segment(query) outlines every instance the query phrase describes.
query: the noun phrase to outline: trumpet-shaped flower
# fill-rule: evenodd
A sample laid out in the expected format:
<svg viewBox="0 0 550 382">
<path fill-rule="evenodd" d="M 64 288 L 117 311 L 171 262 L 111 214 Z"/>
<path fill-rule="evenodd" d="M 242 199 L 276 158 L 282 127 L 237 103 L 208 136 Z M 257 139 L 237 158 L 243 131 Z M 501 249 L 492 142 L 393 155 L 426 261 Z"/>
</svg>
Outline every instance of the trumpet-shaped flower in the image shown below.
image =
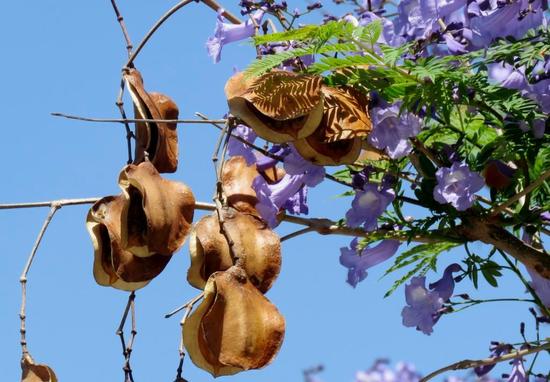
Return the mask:
<svg viewBox="0 0 550 382">
<path fill-rule="evenodd" d="M 405 291 L 406 301 L 408 305 L 404 307 L 402 311 L 403 325 L 409 327 L 415 327 L 419 330 L 428 335 L 433 332 L 433 327 L 437 320 L 439 311 L 443 306 L 443 300 L 437 292 L 426 289 L 425 284 L 425 277 L 413 277 L 408 285 L 405 286 Z"/>
<path fill-rule="evenodd" d="M 395 254 L 400 244 L 400 242 L 396 240 L 383 240 L 377 245 L 373 247 L 366 247 L 359 252 L 358 253 L 357 246 L 357 238 L 350 243 L 350 248 L 341 248 L 340 263 L 348 269 L 348 274 L 347 281 L 354 289 L 358 283 L 367 277 L 367 269 L 368 269 L 387 260 Z"/>
<path fill-rule="evenodd" d="M 239 24 L 234 24 L 224 23 L 222 13 L 223 15 L 224 9 L 219 9 L 218 16 L 214 36 L 208 38 L 206 45 L 209 57 L 212 57 L 215 63 L 219 62 L 221 58 L 221 52 L 224 45 L 241 40 L 245 39 L 254 35 L 255 31 L 255 26 L 252 20 L 247 20 L 246 22 Z M 252 17 L 255 20 L 256 24 L 260 24 L 264 13 L 264 10 L 257 10 Z"/>
<path fill-rule="evenodd" d="M 470 170 L 467 164 L 456 162 L 449 168 L 439 168 L 436 173 L 437 184 L 433 191 L 433 196 L 436 201 L 442 204 L 449 203 L 459 211 L 463 211 L 472 206 L 475 198 L 475 192 L 479 191 L 484 185 L 484 180 L 480 175 Z"/>
<path fill-rule="evenodd" d="M 347 225 L 351 227 L 358 227 L 363 224 L 367 231 L 374 230 L 377 226 L 377 220 L 382 214 L 395 197 L 394 189 L 386 188 L 379 189 L 378 185 L 369 183 L 364 185 L 362 190 L 357 190 L 354 200 L 353 199 L 351 209 L 347 211 L 346 216 Z"/>
<path fill-rule="evenodd" d="M 381 150 L 385 149 L 389 156 L 394 159 L 402 157 L 410 153 L 412 147 L 408 139 L 417 135 L 420 131 L 420 119 L 411 113 L 405 112 L 399 115 L 399 105 L 396 104 L 386 108 L 377 108 L 373 110 L 372 117 L 374 128 L 369 137 L 369 143 Z"/>
</svg>

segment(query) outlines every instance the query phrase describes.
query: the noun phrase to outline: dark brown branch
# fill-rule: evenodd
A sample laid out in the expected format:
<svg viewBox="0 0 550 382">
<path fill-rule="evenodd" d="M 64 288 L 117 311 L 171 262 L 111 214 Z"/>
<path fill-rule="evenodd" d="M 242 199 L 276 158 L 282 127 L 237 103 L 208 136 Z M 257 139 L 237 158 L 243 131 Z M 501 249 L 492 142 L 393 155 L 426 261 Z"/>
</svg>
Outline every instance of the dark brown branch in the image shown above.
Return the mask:
<svg viewBox="0 0 550 382">
<path fill-rule="evenodd" d="M 133 46 L 129 36 L 129 34 L 125 25 L 124 19 L 122 15 L 119 10 L 115 0 L 111 0 L 111 3 L 116 16 L 119 23 L 126 42 L 126 48 L 128 52 L 128 56 L 130 57 L 132 52 Z"/>
<path fill-rule="evenodd" d="M 527 244 L 516 237 L 505 229 L 484 218 L 471 216 L 473 217 L 463 217 L 463 224 L 455 228 L 456 233 L 469 241 L 476 241 L 478 240 L 491 245 L 501 250 L 535 271 L 545 278 L 550 279 L 550 255 L 544 251 Z"/>
<path fill-rule="evenodd" d="M 512 360 L 516 358 L 520 358 L 527 355 L 547 350 L 550 350 L 550 341 L 542 345 L 521 350 L 512 352 L 502 356 L 478 360 L 465 360 L 459 361 L 437 370 L 420 379 L 420 382 L 425 382 L 447 371 L 468 369 L 480 366 L 491 365 L 502 362 Z"/>
<path fill-rule="evenodd" d="M 28 354 L 28 351 L 26 337 L 26 292 L 27 276 L 32 264 L 39 246 L 44 235 L 53 217 L 61 205 L 56 203 L 50 203 L 51 208 L 46 218 L 34 244 L 32 248 L 23 271 L 20 277 L 20 282 L 22 289 L 22 299 L 20 313 L 20 342 L 23 355 Z"/>
<path fill-rule="evenodd" d="M 184 325 L 192 310 L 195 304 L 204 296 L 204 292 L 203 292 L 197 296 L 186 304 L 184 305 L 186 310 L 180 322 L 181 332 L 180 342 L 179 347 L 179 361 L 177 371 L 176 380 L 173 382 L 181 382 L 186 381 L 182 376 L 183 366 L 185 355 L 184 343 L 183 334 L 183 329 Z"/>
<path fill-rule="evenodd" d="M 104 123 L 133 123 L 144 122 L 167 123 L 174 123 L 178 124 L 182 123 L 189 124 L 205 124 L 220 123 L 224 123 L 227 121 L 225 119 L 213 120 L 208 120 L 180 119 L 176 120 L 166 119 L 132 119 L 124 118 L 120 119 L 112 118 L 91 118 L 65 114 L 56 112 L 51 114 L 52 116 L 59 117 L 76 120 L 89 122 Z"/>
<path fill-rule="evenodd" d="M 120 323 L 117 329 L 116 334 L 120 338 L 123 354 L 125 361 L 123 368 L 125 376 L 125 382 L 134 382 L 132 371 L 130 363 L 130 359 L 134 341 L 137 333 L 136 329 L 135 314 L 135 306 L 134 302 L 135 298 L 135 293 L 136 292 L 132 291 L 129 296 L 128 301 L 126 306 Z M 126 344 L 125 339 L 124 332 L 124 328 L 129 312 L 131 313 L 131 335 L 128 344 Z"/>
</svg>

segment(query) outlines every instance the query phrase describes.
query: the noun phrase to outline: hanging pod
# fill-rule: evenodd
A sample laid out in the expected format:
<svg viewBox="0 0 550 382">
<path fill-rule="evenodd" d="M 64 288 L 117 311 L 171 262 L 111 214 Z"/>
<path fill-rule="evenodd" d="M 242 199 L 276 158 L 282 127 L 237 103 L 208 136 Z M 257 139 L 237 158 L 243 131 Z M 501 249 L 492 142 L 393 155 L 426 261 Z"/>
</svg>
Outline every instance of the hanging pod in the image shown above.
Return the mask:
<svg viewBox="0 0 550 382">
<path fill-rule="evenodd" d="M 171 257 L 157 254 L 144 258 L 136 256 L 129 252 L 122 249 L 120 244 L 121 222 L 121 213 L 125 203 L 127 202 L 123 195 L 105 197 L 96 202 L 88 212 L 86 226 L 93 242 L 94 254 L 93 276 L 99 285 L 108 286 L 127 291 L 134 291 L 145 286 L 164 269 Z"/>
<path fill-rule="evenodd" d="M 227 81 L 225 88 L 225 92 L 231 114 L 243 121 L 261 137 L 273 143 L 283 143 L 307 137 L 314 132 L 321 120 L 323 113 L 323 95 L 321 91 L 322 80 L 321 76 L 306 75 L 280 70 L 275 70 L 251 80 L 245 78 L 242 72 L 236 74 Z"/>
<path fill-rule="evenodd" d="M 285 322 L 283 317 L 274 305 L 252 285 L 243 269 L 233 266 L 226 271 L 213 273 L 206 284 L 204 299 L 198 307 L 189 317 L 183 327 L 184 344 L 194 364 L 211 373 L 214 377 L 235 374 L 241 371 L 261 368 L 271 362 L 276 355 L 283 341 L 285 329 Z"/>
<path fill-rule="evenodd" d="M 259 175 L 255 164 L 249 166 L 246 162 L 245 158 L 241 156 L 234 156 L 224 163 L 221 178 L 224 194 L 227 199 L 228 205 L 241 212 L 257 214 L 255 206 L 258 202 L 255 191 L 252 188 L 252 183 L 255 177 Z"/>
<path fill-rule="evenodd" d="M 129 165 L 123 168 L 119 177 L 119 185 L 128 202 L 123 205 L 121 220 L 121 247 L 137 256 L 146 257 L 155 254 L 171 255 L 182 246 L 191 228 L 194 212 L 195 199 L 189 187 L 182 183 L 168 180 L 161 177 L 151 162 L 146 161 L 136 165 Z"/>
<path fill-rule="evenodd" d="M 138 122 L 136 125 L 136 140 L 135 159 L 133 163 L 138 164 L 144 161 L 147 153 L 149 159 L 160 173 L 172 173 L 177 170 L 178 160 L 178 146 L 177 123 L 153 122 Z M 168 96 L 158 93 L 147 93 L 144 88 L 141 74 L 135 69 L 130 69 L 123 74 L 130 94 L 134 104 L 134 113 L 136 119 L 177 119 L 179 114 L 178 106 Z"/>
<path fill-rule="evenodd" d="M 324 95 L 324 110 L 322 120 L 315 132 L 306 138 L 295 141 L 294 145 L 302 157 L 318 165 L 330 165 L 353 164 L 360 155 L 363 144 L 363 139 L 372 131 L 372 124 L 368 112 L 368 97 L 362 93 L 349 87 L 343 87 L 339 88 L 323 86 L 322 91 Z"/>
<path fill-rule="evenodd" d="M 53 370 L 49 366 L 42 364 L 36 364 L 32 358 L 28 353 L 24 353 L 21 361 L 22 375 L 21 382 L 57 382 L 58 380 Z"/>
<path fill-rule="evenodd" d="M 218 271 L 224 271 L 236 263 L 243 268 L 252 284 L 264 294 L 269 289 L 279 274 L 281 265 L 281 246 L 279 236 L 273 231 L 258 217 L 231 209 L 224 209 L 224 228 L 233 242 L 232 252 L 226 238 L 220 230 L 220 224 L 216 214 L 204 217 L 196 224 L 190 236 L 190 249 L 191 263 L 187 277 L 189 283 L 196 288 L 203 289 L 211 275 Z"/>
</svg>

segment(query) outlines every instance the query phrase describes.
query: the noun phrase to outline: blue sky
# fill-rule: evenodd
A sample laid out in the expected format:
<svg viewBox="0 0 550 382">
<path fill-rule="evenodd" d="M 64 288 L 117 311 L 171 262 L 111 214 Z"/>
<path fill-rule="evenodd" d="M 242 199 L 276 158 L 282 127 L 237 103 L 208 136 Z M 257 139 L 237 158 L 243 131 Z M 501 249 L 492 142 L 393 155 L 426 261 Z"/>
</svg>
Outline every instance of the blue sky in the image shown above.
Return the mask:
<svg viewBox="0 0 550 382">
<path fill-rule="evenodd" d="M 51 117 L 49 113 L 58 111 L 85 116 L 118 118 L 115 101 L 126 52 L 124 42 L 109 1 L 85 2 L 44 0 L 29 2 L 5 2 L 0 17 L 3 55 L 0 61 L 3 159 L 0 163 L 2 178 L 0 203 L 103 196 L 120 193 L 116 181 L 126 159 L 123 125 L 78 122 Z M 350 238 L 309 234 L 284 243 L 282 273 L 267 295 L 286 317 L 287 326 L 286 339 L 276 360 L 263 370 L 242 373 L 226 380 L 272 382 L 301 380 L 301 370 L 322 363 L 327 367 L 321 378 L 328 382 L 352 381 L 356 370 L 369 367 L 377 357 L 411 361 L 424 373 L 459 359 L 485 357 L 491 340 L 519 341 L 519 321 L 525 320 L 532 339 L 533 325 L 526 304 L 489 304 L 441 318 L 431 337 L 401 325 L 400 313 L 405 301 L 402 288 L 385 300 L 382 296 L 398 275 L 379 280 L 385 266 L 376 267 L 355 290 L 345 283 L 346 270 L 338 264 L 339 248 L 347 245 Z M 37 361 L 52 365 L 61 381 L 121 381 L 123 358 L 115 332 L 128 294 L 96 285 L 92 275 L 93 249 L 84 225 L 88 205 L 60 209 L 46 234 L 28 279 L 28 338 L 30 351 Z M 145 79 L 145 88 L 169 94 L 179 105 L 181 118 L 193 118 L 196 110 L 217 119 L 227 111 L 223 88 L 234 67 L 243 68 L 254 58 L 254 50 L 245 44 L 224 47 L 221 64 L 213 65 L 203 46 L 214 28 L 215 14 L 208 8 L 194 2 L 167 22 L 152 39 L 135 63 Z M 132 361 L 136 381 L 173 381 L 178 358 L 179 318 L 163 319 L 164 314 L 198 293 L 186 283 L 188 251 L 185 246 L 171 261 L 164 272 L 136 295 L 138 331 Z M 4 253 L 0 258 L 0 368 L 3 381 L 14 381 L 20 378 L 19 318 L 20 290 L 18 278 L 48 209 L 0 210 L 0 243 Z M 179 125 L 180 165 L 177 173 L 167 177 L 188 183 L 198 200 L 210 202 L 214 184 L 211 157 L 217 130 L 207 125 Z M 175 2 L 167 1 L 119 1 L 135 45 L 156 19 Z M 352 200 L 334 197 L 343 191 L 339 186 L 326 182 L 310 193 L 310 215 L 340 219 Z M 467 292 L 476 297 L 524 297 L 524 288 L 511 275 L 504 278 L 498 291 L 482 281 L 479 291 L 472 291 L 465 281 L 457 286 L 456 292 Z M 186 360 L 184 376 L 191 382 L 209 381 L 213 378 Z M 460 249 L 443 255 L 439 269 L 463 256 Z M 277 229 L 283 234 L 296 228 L 289 225 Z M 295 2 L 290 5 L 305 8 L 306 3 Z M 428 274 L 428 281 L 440 278 L 435 274 Z M 227 8 L 238 11 L 234 3 Z"/>
</svg>

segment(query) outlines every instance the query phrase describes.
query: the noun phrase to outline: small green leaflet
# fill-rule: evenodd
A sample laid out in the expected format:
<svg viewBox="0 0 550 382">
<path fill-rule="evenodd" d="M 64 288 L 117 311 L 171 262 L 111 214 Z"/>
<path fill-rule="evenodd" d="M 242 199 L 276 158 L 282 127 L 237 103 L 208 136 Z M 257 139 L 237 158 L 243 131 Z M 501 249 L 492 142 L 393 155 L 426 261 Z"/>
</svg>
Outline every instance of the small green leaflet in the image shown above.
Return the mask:
<svg viewBox="0 0 550 382">
<path fill-rule="evenodd" d="M 435 270 L 438 255 L 443 251 L 447 251 L 461 244 L 460 243 L 443 241 L 443 242 L 420 244 L 400 254 L 395 260 L 394 265 L 387 270 L 384 275 L 385 276 L 397 270 L 412 264 L 416 263 L 412 269 L 401 278 L 394 282 L 393 286 L 386 293 L 384 297 L 388 297 L 390 295 L 401 285 L 415 275 L 423 275 L 430 269 Z"/>
</svg>

